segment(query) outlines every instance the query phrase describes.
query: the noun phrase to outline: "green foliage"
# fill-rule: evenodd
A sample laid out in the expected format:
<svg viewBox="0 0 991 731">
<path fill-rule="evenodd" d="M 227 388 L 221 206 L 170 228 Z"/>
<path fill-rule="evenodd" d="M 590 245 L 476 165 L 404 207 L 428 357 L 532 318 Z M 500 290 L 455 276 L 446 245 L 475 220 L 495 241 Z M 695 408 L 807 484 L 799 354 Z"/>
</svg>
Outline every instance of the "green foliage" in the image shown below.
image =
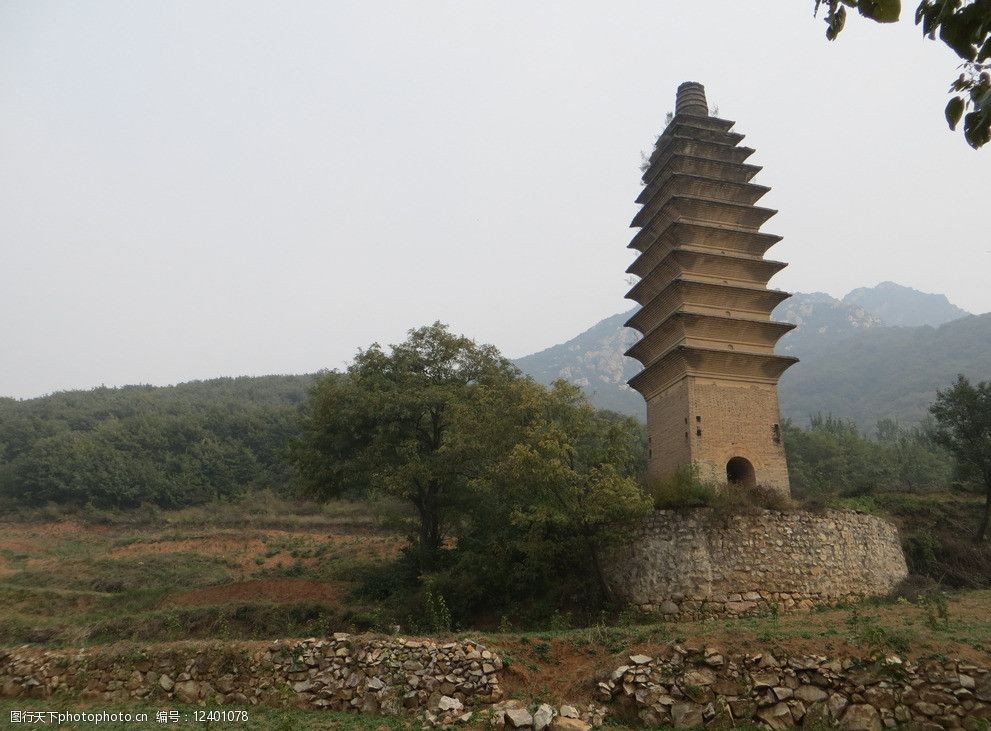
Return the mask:
<svg viewBox="0 0 991 731">
<path fill-rule="evenodd" d="M 909 535 L 903 541 L 903 547 L 908 565 L 911 573 L 933 577 L 939 575 L 939 568 L 940 562 L 938 556 L 940 546 L 936 535 L 929 533 Z"/>
<path fill-rule="evenodd" d="M 983 516 L 974 540 L 981 541 L 985 538 L 991 518 L 991 382 L 983 382 L 973 385 L 961 374 L 953 387 L 938 392 L 936 400 L 930 409 L 937 423 L 933 436 L 934 440 L 955 456 L 960 473 L 982 484 L 986 494 Z"/>
<path fill-rule="evenodd" d="M 452 616 L 447 604 L 432 578 L 428 577 L 424 580 L 423 599 L 426 611 L 427 628 L 433 632 L 449 632 L 452 628 Z"/>
<path fill-rule="evenodd" d="M 430 578 L 430 592 L 444 597 L 456 627 L 489 617 L 506 627 L 538 621 L 559 625 L 573 621 L 572 608 L 587 620 L 612 600 L 599 565 L 603 554 L 622 535 L 621 526 L 650 509 L 650 501 L 641 488 L 643 429 L 635 420 L 591 409 L 576 387 L 561 382 L 549 391 L 527 379 L 518 380 L 514 389 L 527 396 L 517 401 L 518 411 L 484 408 L 477 412 L 469 438 L 481 441 L 507 417 L 525 425 L 515 445 L 494 456 L 489 468 L 472 480 L 451 513 L 449 548 L 443 551 Z M 398 582 L 390 600 L 401 601 L 402 591 Z"/>
<path fill-rule="evenodd" d="M 879 491 L 896 489 L 917 490 L 943 489 L 950 481 L 952 473 L 952 460 L 949 454 L 934 441 L 931 424 L 905 430 L 891 420 L 883 420 L 877 424 L 873 440 L 864 434 L 852 423 L 820 415 L 812 418 L 809 429 L 801 429 L 785 419 L 782 424 L 782 432 L 787 454 L 790 481 L 795 494 L 806 499 L 827 500 L 832 498 L 864 496 Z"/>
<path fill-rule="evenodd" d="M 918 643 L 918 639 L 910 630 L 885 626 L 876 616 L 864 615 L 860 613 L 859 609 L 855 608 L 850 613 L 846 620 L 848 631 L 848 637 L 858 646 L 862 647 L 875 654 L 882 654 L 891 650 L 901 654 L 907 654 L 912 647 Z"/>
<path fill-rule="evenodd" d="M 645 463 L 643 427 L 631 418 L 592 409 L 578 388 L 559 381 L 550 390 L 523 376 L 491 346 L 480 346 L 438 324 L 411 331 L 408 340 L 386 352 L 376 345 L 360 353 L 344 377 L 328 377 L 316 387 L 301 437 L 293 442 L 292 455 L 302 479 L 314 495 L 384 493 L 407 502 L 415 509 L 414 541 L 388 595 L 397 614 L 421 610 L 446 625 L 447 611 L 455 624 L 481 613 L 529 607 L 548 614 L 557 602 L 596 607 L 610 598 L 599 564 L 602 551 L 617 536 L 616 526 L 650 509 L 640 482 Z M 409 598 L 409 576 L 429 577 L 418 598 Z"/>
<path fill-rule="evenodd" d="M 717 515 L 728 515 L 744 513 L 754 509 L 789 510 L 797 507 L 790 499 L 776 490 L 759 486 L 730 485 L 701 479 L 697 467 L 693 465 L 683 467 L 664 477 L 650 480 L 647 485 L 656 509 L 677 509 L 708 507 Z"/>
<path fill-rule="evenodd" d="M 964 117 L 964 135 L 967 142 L 976 149 L 991 141 L 991 26 L 991 4 L 985 0 L 922 0 L 915 11 L 915 23 L 920 26 L 925 37 L 933 40 L 938 36 L 963 62 L 964 71 L 951 85 L 949 91 L 960 93 L 947 103 L 945 115 L 951 129 L 955 129 L 960 119 Z M 845 25 L 847 7 L 854 8 L 863 16 L 880 23 L 895 22 L 900 18 L 901 0 L 815 0 L 815 12 L 825 3 L 828 40 L 835 40 Z M 964 116 L 967 106 L 972 110 Z"/>
<path fill-rule="evenodd" d="M 648 484 L 648 490 L 653 500 L 654 507 L 658 509 L 674 509 L 706 506 L 712 503 L 719 489 L 717 484 L 704 481 L 699 477 L 698 470 L 694 465 L 684 466 L 665 476 L 650 480 Z"/>
<path fill-rule="evenodd" d="M 926 622 L 930 629 L 934 630 L 947 629 L 949 626 L 949 607 L 948 598 L 945 592 L 932 592 L 924 596 L 919 600 L 925 614 Z"/>
<path fill-rule="evenodd" d="M 962 492 L 955 496 L 924 494 L 890 493 L 879 494 L 872 497 L 877 513 L 898 524 L 910 575 L 926 577 L 947 587 L 972 589 L 991 586 L 991 547 L 986 543 L 974 543 L 969 537 L 972 533 L 975 513 L 981 506 L 975 496 Z"/>
<path fill-rule="evenodd" d="M 43 505 L 47 503 L 104 508 L 130 508 L 147 502 L 163 507 L 178 507 L 234 498 L 253 487 L 275 486 L 284 488 L 290 477 L 282 454 L 289 438 L 297 429 L 299 404 L 304 400 L 309 377 L 225 378 L 164 388 L 138 386 L 117 389 L 101 388 L 85 392 L 65 392 L 26 401 L 0 400 L 0 497 L 19 505 Z"/>
<path fill-rule="evenodd" d="M 377 343 L 359 353 L 343 377 L 330 373 L 315 387 L 301 437 L 292 442 L 291 454 L 304 484 L 314 496 L 331 496 L 380 492 L 409 502 L 417 512 L 416 535 L 420 569 L 432 568 L 454 507 L 471 482 L 511 441 L 516 432 L 512 422 L 513 382 L 519 379 L 518 371 L 491 346 L 479 346 L 466 337 L 452 335 L 443 324 L 436 324 L 410 331 L 408 339 L 386 353 Z M 502 407 L 509 409 L 498 430 L 488 433 L 484 442 L 467 436 L 480 408 L 497 415 Z"/>
<path fill-rule="evenodd" d="M 563 604 L 593 611 L 612 600 L 600 561 L 607 547 L 622 536 L 622 526 L 650 510 L 650 500 L 641 487 L 645 464 L 642 428 L 634 419 L 592 409 L 578 388 L 559 380 L 549 391 L 527 379 L 518 385 L 526 394 L 526 424 L 516 444 L 502 454 L 489 470 L 473 482 L 468 504 L 456 528 L 456 547 L 446 579 L 462 590 L 445 594 L 458 597 L 461 616 L 501 609 L 547 615 Z M 498 424 L 486 424 L 485 409 L 476 422 L 480 437 Z"/>
</svg>

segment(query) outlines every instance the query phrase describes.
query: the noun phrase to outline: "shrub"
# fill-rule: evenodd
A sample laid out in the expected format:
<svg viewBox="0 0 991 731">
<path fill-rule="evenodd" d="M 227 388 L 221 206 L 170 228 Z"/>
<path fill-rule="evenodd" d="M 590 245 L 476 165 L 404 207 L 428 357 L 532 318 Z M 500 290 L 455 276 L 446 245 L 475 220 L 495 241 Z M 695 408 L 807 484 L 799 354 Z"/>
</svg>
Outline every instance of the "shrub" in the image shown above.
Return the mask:
<svg viewBox="0 0 991 731">
<path fill-rule="evenodd" d="M 431 577 L 424 577 L 423 601 L 425 606 L 425 620 L 430 631 L 437 632 L 449 632 L 452 628 L 452 616 L 443 595 L 438 589 Z"/>
<path fill-rule="evenodd" d="M 940 563 L 937 557 L 939 546 L 936 536 L 928 533 L 916 533 L 905 537 L 903 541 L 903 548 L 910 573 L 931 577 L 935 579 L 941 578 Z"/>
<path fill-rule="evenodd" d="M 953 536 L 944 534 L 938 536 L 938 544 L 935 550 L 935 561 L 931 571 L 926 572 L 948 587 L 968 589 L 986 587 L 991 579 L 991 549 L 985 544 L 974 544 L 967 534 Z"/>
<path fill-rule="evenodd" d="M 702 480 L 699 476 L 697 467 L 693 465 L 681 468 L 668 476 L 650 481 L 648 488 L 656 509 L 674 509 L 708 507 L 721 514 L 738 514 L 760 509 L 765 509 L 782 511 L 795 509 L 796 503 L 776 489 L 762 485 L 746 486 Z"/>
<path fill-rule="evenodd" d="M 881 514 L 875 498 L 867 494 L 860 496 L 834 498 L 826 501 L 829 507 L 852 510 L 868 514 L 875 515 Z"/>
<path fill-rule="evenodd" d="M 691 507 L 702 507 L 710 505 L 713 501 L 720 488 L 716 483 L 701 480 L 696 465 L 684 466 L 664 477 L 652 479 L 648 483 L 648 492 L 653 500 L 655 509 L 675 509 Z"/>
<path fill-rule="evenodd" d="M 892 595 L 898 599 L 903 599 L 913 603 L 919 603 L 926 597 L 938 591 L 939 584 L 929 576 L 914 574 L 909 574 L 906 578 L 901 581 L 895 589 Z"/>
<path fill-rule="evenodd" d="M 723 485 L 717 491 L 710 505 L 716 512 L 727 514 L 739 514 L 752 512 L 756 510 L 765 510 L 784 511 L 793 510 L 798 506 L 789 496 L 771 487 L 760 485 L 753 486 Z"/>
</svg>

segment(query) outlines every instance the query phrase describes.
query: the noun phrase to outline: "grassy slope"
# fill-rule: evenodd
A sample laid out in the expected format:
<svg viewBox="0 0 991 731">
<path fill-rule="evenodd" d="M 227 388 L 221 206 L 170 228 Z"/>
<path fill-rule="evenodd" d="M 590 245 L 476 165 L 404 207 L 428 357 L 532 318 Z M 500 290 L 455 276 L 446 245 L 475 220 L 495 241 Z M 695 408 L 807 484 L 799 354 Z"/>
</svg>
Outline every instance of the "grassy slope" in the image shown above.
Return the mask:
<svg viewBox="0 0 991 731">
<path fill-rule="evenodd" d="M 972 539 L 979 522 L 983 506 L 983 497 L 975 494 L 957 493 L 881 493 L 870 498 L 854 500 L 854 507 L 860 507 L 893 521 L 898 526 L 910 573 L 928 577 L 952 589 L 991 588 L 991 547 L 990 543 L 975 544 Z"/>
<path fill-rule="evenodd" d="M 174 512 L 85 514 L 66 519 L 36 511 L 34 520 L 0 523 L 0 637 L 3 644 L 36 643 L 51 646 L 89 645 L 122 641 L 155 642 L 183 639 L 258 639 L 315 635 L 340 629 L 367 630 L 363 615 L 375 608 L 354 598 L 350 590 L 365 571 L 390 563 L 404 546 L 403 534 L 381 517 L 382 507 L 361 503 L 303 504 L 257 495 L 237 505 L 219 505 Z M 909 626 L 921 631 L 920 619 L 928 609 L 914 605 L 871 606 L 815 614 L 815 623 L 791 616 L 685 625 L 655 624 L 645 618 L 619 616 L 614 626 L 570 631 L 589 646 L 616 646 L 635 641 L 644 631 L 659 640 L 693 636 L 701 625 L 714 636 L 729 627 L 728 637 L 745 636 L 754 642 L 779 636 L 795 638 L 818 627 L 812 639 L 855 638 L 876 614 L 883 624 L 863 630 L 882 642 L 947 650 L 982 649 L 989 643 L 988 628 L 971 617 L 972 600 L 966 596 L 953 605 L 962 608 L 961 621 L 915 637 L 902 631 Z M 895 517 L 917 568 L 935 555 L 936 565 L 928 567 L 932 575 L 949 574 L 961 588 L 991 588 L 991 570 L 982 563 L 989 551 L 966 540 L 980 504 L 976 496 L 879 495 L 863 506 Z M 976 601 L 987 603 L 988 594 L 978 592 Z M 962 560 L 968 550 L 981 560 Z M 507 638 L 493 635 L 496 645 Z"/>
<path fill-rule="evenodd" d="M 346 603 L 349 582 L 358 572 L 391 560 L 404 544 L 400 534 L 383 528 L 366 503 L 336 503 L 325 506 L 285 503 L 269 496 L 255 496 L 240 505 L 219 505 L 168 513 L 89 514 L 74 520 L 22 521 L 0 524 L 0 636 L 4 644 L 32 642 L 58 646 L 112 642 L 120 640 L 155 641 L 190 638 L 262 638 L 303 635 L 332 631 L 346 624 L 346 614 L 356 608 Z"/>
</svg>

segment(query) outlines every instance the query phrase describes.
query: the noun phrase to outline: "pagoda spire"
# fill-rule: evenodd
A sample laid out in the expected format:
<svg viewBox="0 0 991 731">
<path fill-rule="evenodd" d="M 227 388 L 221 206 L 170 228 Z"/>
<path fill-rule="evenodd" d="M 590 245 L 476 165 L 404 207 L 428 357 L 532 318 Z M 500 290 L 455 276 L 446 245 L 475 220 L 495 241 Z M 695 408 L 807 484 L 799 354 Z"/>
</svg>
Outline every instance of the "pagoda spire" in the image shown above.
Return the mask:
<svg viewBox="0 0 991 731">
<path fill-rule="evenodd" d="M 701 83 L 695 82 L 685 82 L 680 84 L 677 90 L 676 101 L 676 114 L 682 115 L 709 116 L 709 112 L 704 87 Z"/>
</svg>

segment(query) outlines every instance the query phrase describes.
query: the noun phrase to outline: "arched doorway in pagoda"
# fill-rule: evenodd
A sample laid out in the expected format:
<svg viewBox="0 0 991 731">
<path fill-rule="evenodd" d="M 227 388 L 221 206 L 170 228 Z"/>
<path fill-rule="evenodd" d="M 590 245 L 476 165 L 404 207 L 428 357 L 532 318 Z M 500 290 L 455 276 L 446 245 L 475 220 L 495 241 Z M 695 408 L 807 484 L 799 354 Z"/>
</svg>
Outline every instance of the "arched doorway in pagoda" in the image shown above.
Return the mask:
<svg viewBox="0 0 991 731">
<path fill-rule="evenodd" d="M 727 462 L 726 469 L 727 481 L 730 485 L 734 485 L 748 488 L 756 485 L 755 471 L 751 462 L 745 458 L 737 456 L 732 458 Z"/>
</svg>

